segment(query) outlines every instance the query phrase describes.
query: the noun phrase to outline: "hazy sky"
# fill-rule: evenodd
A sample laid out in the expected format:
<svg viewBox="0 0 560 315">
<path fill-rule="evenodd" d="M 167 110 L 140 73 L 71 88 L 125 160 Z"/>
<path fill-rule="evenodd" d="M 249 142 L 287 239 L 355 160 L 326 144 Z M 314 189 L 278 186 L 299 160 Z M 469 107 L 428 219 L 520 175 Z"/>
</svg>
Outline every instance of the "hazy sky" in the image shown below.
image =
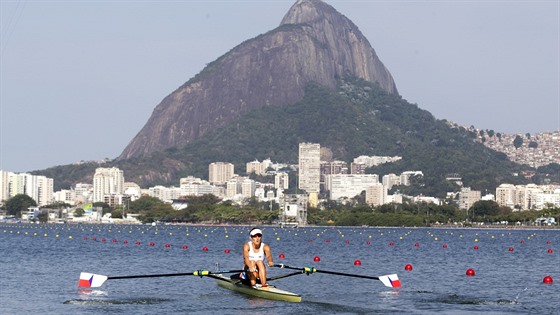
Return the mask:
<svg viewBox="0 0 560 315">
<path fill-rule="evenodd" d="M 29 171 L 86 160 L 115 159 L 144 125 L 155 107 L 162 99 L 200 71 L 206 65 L 242 42 L 275 28 L 295 1 L 139 1 L 95 1 L 22 1 L 0 0 L 1 37 L 0 58 L 0 169 L 15 172 Z M 403 98 L 429 111 L 437 118 L 450 120 L 463 125 L 509 133 L 534 133 L 560 129 L 560 1 L 397 1 L 345 1 L 325 1 L 353 21 L 367 38 L 391 73 Z"/>
</svg>

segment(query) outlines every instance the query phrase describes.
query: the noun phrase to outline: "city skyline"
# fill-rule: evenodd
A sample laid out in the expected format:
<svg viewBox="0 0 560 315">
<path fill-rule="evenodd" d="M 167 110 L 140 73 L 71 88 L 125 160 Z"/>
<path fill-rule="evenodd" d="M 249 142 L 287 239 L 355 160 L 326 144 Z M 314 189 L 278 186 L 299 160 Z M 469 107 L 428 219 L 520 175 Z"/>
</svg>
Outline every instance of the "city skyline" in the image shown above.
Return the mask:
<svg viewBox="0 0 560 315">
<path fill-rule="evenodd" d="M 277 27 L 283 16 L 296 1 L 217 1 L 213 2 L 179 1 L 166 2 L 120 1 L 33 2 L 1 1 L 0 116 L 0 169 L 25 172 L 87 160 L 112 159 L 119 155 L 128 143 L 146 122 L 153 109 L 163 98 L 204 68 L 208 64 L 240 43 Z M 559 2 L 452 1 L 447 2 L 365 1 L 325 1 L 354 22 L 369 41 L 391 73 L 403 98 L 429 111 L 438 119 L 447 119 L 463 125 L 512 134 L 551 131 L 560 129 L 560 83 Z"/>
</svg>

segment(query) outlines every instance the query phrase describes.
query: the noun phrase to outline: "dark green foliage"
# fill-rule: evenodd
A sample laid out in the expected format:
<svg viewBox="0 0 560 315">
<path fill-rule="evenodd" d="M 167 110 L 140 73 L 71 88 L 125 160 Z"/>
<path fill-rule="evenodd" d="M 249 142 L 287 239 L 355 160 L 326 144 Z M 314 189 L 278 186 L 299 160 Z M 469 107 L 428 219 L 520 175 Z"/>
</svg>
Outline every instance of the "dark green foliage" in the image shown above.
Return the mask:
<svg viewBox="0 0 560 315">
<path fill-rule="evenodd" d="M 26 211 L 30 207 L 37 207 L 37 202 L 30 197 L 24 194 L 18 194 L 13 197 L 7 200 L 4 205 L 4 209 L 6 210 L 8 215 L 12 215 L 17 217 L 21 217 L 21 212 Z"/>
<path fill-rule="evenodd" d="M 523 138 L 519 135 L 517 135 L 514 140 L 513 143 L 514 147 L 517 149 L 522 146 L 523 142 Z"/>
</svg>

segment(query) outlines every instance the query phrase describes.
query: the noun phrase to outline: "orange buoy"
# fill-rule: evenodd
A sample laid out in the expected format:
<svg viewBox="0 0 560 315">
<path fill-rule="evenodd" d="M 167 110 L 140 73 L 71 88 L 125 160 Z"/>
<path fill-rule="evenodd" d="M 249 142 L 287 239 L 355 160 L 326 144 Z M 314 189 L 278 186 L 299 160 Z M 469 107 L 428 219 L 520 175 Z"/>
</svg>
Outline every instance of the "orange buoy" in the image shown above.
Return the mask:
<svg viewBox="0 0 560 315">
<path fill-rule="evenodd" d="M 355 266 L 361 266 L 361 264 L 362 264 L 360 260 L 355 260 L 354 263 Z"/>
<path fill-rule="evenodd" d="M 553 280 L 551 276 L 545 276 L 543 279 L 543 283 L 548 284 L 552 284 L 553 282 Z"/>
<path fill-rule="evenodd" d="M 313 262 L 320 262 L 320 260 L 321 260 L 319 256 L 315 256 L 313 260 L 315 261 Z"/>
<path fill-rule="evenodd" d="M 405 266 L 405 270 L 408 271 L 412 271 L 413 268 L 411 264 L 406 264 Z"/>
<path fill-rule="evenodd" d="M 475 272 L 472 268 L 468 268 L 470 269 L 467 269 L 466 274 L 468 276 L 475 276 Z"/>
<path fill-rule="evenodd" d="M 282 259 L 286 258 L 285 257 L 285 256 L 282 252 L 280 255 L 279 253 L 279 258 Z"/>
</svg>

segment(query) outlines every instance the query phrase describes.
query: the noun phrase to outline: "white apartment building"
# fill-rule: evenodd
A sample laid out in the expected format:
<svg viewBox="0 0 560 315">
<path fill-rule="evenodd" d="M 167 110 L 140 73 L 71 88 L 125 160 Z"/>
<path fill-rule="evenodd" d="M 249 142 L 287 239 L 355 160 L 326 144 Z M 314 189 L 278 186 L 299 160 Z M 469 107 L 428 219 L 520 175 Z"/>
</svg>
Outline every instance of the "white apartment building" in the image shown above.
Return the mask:
<svg viewBox="0 0 560 315">
<path fill-rule="evenodd" d="M 352 198 L 364 191 L 369 187 L 379 183 L 379 178 L 377 174 L 354 175 L 355 174 L 332 174 L 325 176 L 325 188 L 329 193 L 329 198 L 332 200 L 338 200 L 342 198 Z"/>
<path fill-rule="evenodd" d="M 54 179 L 38 175 L 33 175 L 26 173 L 15 173 L 3 171 L 0 171 L 0 187 L 1 201 L 4 201 L 19 194 L 25 194 L 37 202 L 38 206 L 45 206 L 51 204 L 54 200 Z"/>
<path fill-rule="evenodd" d="M 320 144 L 308 143 L 299 143 L 299 149 L 298 162 L 299 166 L 298 170 L 299 178 L 298 188 L 307 192 L 308 193 L 318 193 L 320 190 Z"/>
<path fill-rule="evenodd" d="M 270 159 L 267 159 L 262 162 L 260 162 L 257 160 L 250 162 L 246 163 L 246 170 L 247 174 L 249 174 L 253 172 L 258 175 L 265 175 L 268 168 L 272 166 L 272 163 Z"/>
<path fill-rule="evenodd" d="M 175 199 L 179 199 L 181 195 L 181 189 L 178 187 L 168 187 L 157 185 L 159 186 L 150 187 L 149 190 L 149 196 L 157 198 L 165 202 L 170 203 Z"/>
<path fill-rule="evenodd" d="M 468 209 L 476 202 L 481 200 L 481 191 L 476 191 L 472 190 L 468 187 L 464 188 L 461 188 L 461 190 L 459 193 L 459 208 L 462 209 Z"/>
<path fill-rule="evenodd" d="M 402 157 L 396 156 L 392 157 L 386 156 L 360 156 L 356 158 L 354 158 L 353 163 L 359 164 L 363 164 L 367 167 L 377 166 L 378 165 L 391 162 L 395 162 L 401 159 L 402 159 Z"/>
<path fill-rule="evenodd" d="M 114 168 L 97 168 L 93 177 L 93 202 L 105 202 L 106 196 L 115 195 L 122 195 L 124 192 L 124 172 L 118 168 L 112 167 Z"/>
<path fill-rule="evenodd" d="M 382 178 L 382 181 L 383 185 L 388 189 L 386 190 L 390 190 L 393 186 L 402 184 L 401 183 L 400 180 L 400 176 L 397 175 L 393 173 L 389 173 L 391 174 L 384 175 Z"/>
<path fill-rule="evenodd" d="M 0 171 L 0 203 L 2 203 L 10 198 L 9 191 L 9 172 L 1 170 Z"/>
<path fill-rule="evenodd" d="M 180 187 L 182 196 L 201 196 L 207 194 L 211 194 L 215 193 L 215 186 L 211 185 L 208 181 L 190 176 L 188 177 L 180 179 Z"/>
<path fill-rule="evenodd" d="M 54 201 L 68 204 L 73 205 L 75 204 L 76 196 L 76 194 L 74 190 L 63 190 L 65 189 L 58 191 L 53 194 Z"/>
<path fill-rule="evenodd" d="M 274 187 L 278 190 L 284 190 L 289 188 L 289 174 L 284 172 L 277 172 L 275 176 L 275 182 Z"/>
<path fill-rule="evenodd" d="M 244 198 L 246 198 L 255 197 L 256 183 L 254 180 L 248 178 L 244 178 L 241 183 L 241 193 L 243 197 Z"/>
<path fill-rule="evenodd" d="M 556 206 L 560 206 L 560 187 L 555 185 L 547 185 L 539 186 L 534 184 L 522 185 L 502 184 L 496 188 L 496 202 L 501 206 L 506 206 L 516 210 L 542 210 L 549 204 Z"/>
<path fill-rule="evenodd" d="M 235 176 L 234 171 L 234 166 L 232 163 L 220 162 L 214 162 L 209 165 L 209 183 L 217 185 L 223 185 L 229 180 Z"/>
<path fill-rule="evenodd" d="M 242 191 L 242 185 L 243 179 L 236 177 L 227 181 L 226 186 L 226 197 L 230 199 L 232 199 L 238 195 L 241 195 Z"/>
<path fill-rule="evenodd" d="M 376 183 L 366 189 L 366 203 L 372 206 L 377 206 L 385 204 L 387 199 L 387 193 L 388 189 L 382 184 L 380 183 Z"/>
</svg>

